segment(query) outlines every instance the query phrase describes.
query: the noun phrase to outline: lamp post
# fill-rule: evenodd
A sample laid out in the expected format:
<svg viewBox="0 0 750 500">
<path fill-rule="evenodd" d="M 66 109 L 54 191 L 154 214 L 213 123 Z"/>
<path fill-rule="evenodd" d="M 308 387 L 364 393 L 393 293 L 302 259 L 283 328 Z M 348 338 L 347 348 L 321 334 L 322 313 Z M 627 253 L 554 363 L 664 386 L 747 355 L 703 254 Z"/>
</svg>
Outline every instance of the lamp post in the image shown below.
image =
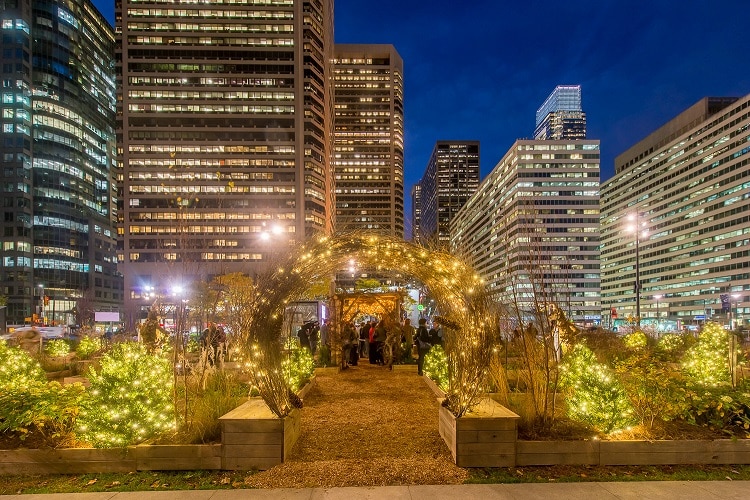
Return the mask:
<svg viewBox="0 0 750 500">
<path fill-rule="evenodd" d="M 40 323 L 44 324 L 44 316 L 45 308 L 44 301 L 45 293 L 44 288 L 44 284 L 39 284 L 40 292 Z"/>
<path fill-rule="evenodd" d="M 731 312 L 731 302 L 730 305 L 730 314 L 732 314 L 732 320 L 730 320 L 730 330 L 734 331 L 737 326 L 739 299 L 742 295 L 738 293 L 734 293 L 730 295 L 733 300 L 735 306 L 733 315 Z"/>
<path fill-rule="evenodd" d="M 659 302 L 663 297 L 662 295 L 658 294 L 653 296 L 654 299 L 656 303 L 656 318 L 657 316 L 656 329 L 658 335 L 659 329 L 660 320 L 659 307 Z"/>
<path fill-rule="evenodd" d="M 640 250 L 639 250 L 641 235 L 641 229 L 645 223 L 641 223 L 641 215 L 638 211 L 628 216 L 628 220 L 632 221 L 633 224 L 628 228 L 635 232 L 635 284 L 634 288 L 636 297 L 636 325 L 639 329 L 641 316 L 640 311 L 640 291 L 641 287 L 640 278 Z M 646 235 L 646 231 L 644 229 L 644 236 Z"/>
</svg>

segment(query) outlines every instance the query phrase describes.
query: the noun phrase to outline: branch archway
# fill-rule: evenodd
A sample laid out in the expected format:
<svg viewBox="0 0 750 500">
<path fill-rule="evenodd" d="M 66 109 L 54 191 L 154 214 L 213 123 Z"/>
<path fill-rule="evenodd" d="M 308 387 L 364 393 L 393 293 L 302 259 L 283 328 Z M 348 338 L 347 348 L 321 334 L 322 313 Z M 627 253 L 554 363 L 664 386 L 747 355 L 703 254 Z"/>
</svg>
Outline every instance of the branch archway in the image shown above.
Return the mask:
<svg viewBox="0 0 750 500">
<path fill-rule="evenodd" d="M 355 233 L 334 236 L 319 236 L 298 247 L 269 271 L 258 276 L 256 281 L 258 305 L 252 313 L 253 345 L 249 346 L 251 374 L 264 400 L 276 415 L 283 416 L 291 410 L 291 399 L 281 371 L 282 352 L 281 347 L 282 325 L 285 307 L 290 303 L 300 299 L 313 282 L 332 275 L 353 259 L 363 266 L 371 266 L 381 270 L 393 270 L 420 280 L 430 291 L 442 314 L 441 323 L 445 331 L 445 345 L 449 360 L 450 386 L 446 405 L 459 417 L 475 404 L 487 374 L 495 325 L 491 310 L 491 303 L 482 280 L 472 268 L 459 258 L 447 252 L 434 250 L 393 237 Z"/>
</svg>

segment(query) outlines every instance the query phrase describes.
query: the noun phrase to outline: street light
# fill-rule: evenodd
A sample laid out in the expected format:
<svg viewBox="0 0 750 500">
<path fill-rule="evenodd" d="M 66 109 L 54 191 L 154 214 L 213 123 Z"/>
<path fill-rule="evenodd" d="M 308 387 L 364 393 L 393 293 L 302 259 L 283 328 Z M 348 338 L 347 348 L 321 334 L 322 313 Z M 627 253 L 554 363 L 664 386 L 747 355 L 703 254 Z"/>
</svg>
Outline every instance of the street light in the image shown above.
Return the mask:
<svg viewBox="0 0 750 500">
<path fill-rule="evenodd" d="M 45 293 L 44 288 L 44 284 L 39 284 L 38 286 L 40 289 L 40 321 L 43 325 L 44 323 L 44 312 L 45 308 L 44 301 Z"/>
<path fill-rule="evenodd" d="M 659 330 L 660 317 L 659 312 L 659 302 L 663 297 L 662 295 L 658 294 L 653 296 L 653 297 L 656 302 L 656 310 L 657 324 L 656 329 L 658 333 Z"/>
<path fill-rule="evenodd" d="M 640 320 L 641 316 L 640 311 L 640 291 L 641 287 L 640 278 L 640 253 L 639 249 L 641 236 L 641 229 L 645 226 L 645 222 L 641 222 L 641 215 L 638 211 L 629 215 L 628 219 L 633 223 L 627 228 L 635 233 L 635 248 L 636 252 L 635 257 L 635 270 L 636 276 L 634 289 L 636 297 L 636 326 L 640 329 Z M 643 228 L 643 236 L 647 236 L 647 230 Z"/>
<path fill-rule="evenodd" d="M 732 293 L 731 296 L 733 300 L 735 307 L 733 317 L 731 321 L 730 319 L 730 330 L 734 331 L 735 327 L 733 323 L 737 324 L 738 311 L 739 299 L 742 295 L 738 293 Z M 730 315 L 731 313 L 731 302 L 730 304 Z"/>
</svg>

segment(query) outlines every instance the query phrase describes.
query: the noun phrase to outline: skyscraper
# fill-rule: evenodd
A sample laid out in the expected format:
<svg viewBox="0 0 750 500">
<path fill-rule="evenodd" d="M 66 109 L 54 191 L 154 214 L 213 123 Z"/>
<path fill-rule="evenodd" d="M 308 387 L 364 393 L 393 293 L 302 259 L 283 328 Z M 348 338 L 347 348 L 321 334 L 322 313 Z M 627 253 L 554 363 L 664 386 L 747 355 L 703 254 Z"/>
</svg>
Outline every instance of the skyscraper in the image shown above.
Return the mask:
<svg viewBox="0 0 750 500">
<path fill-rule="evenodd" d="M 108 23 L 89 0 L 8 0 L 2 3 L 2 140 L 0 147 L 3 180 L 2 257 L 0 264 L 0 294 L 8 297 L 8 323 L 21 323 L 34 317 L 49 324 L 69 325 L 93 319 L 93 311 L 117 311 L 122 301 L 122 278 L 117 272 L 115 190 L 112 171 L 115 164 L 115 110 L 114 33 Z"/>
<path fill-rule="evenodd" d="M 581 85 L 558 85 L 536 112 L 536 126 L 534 134 L 534 138 L 538 140 L 550 139 L 555 140 L 573 140 L 586 138 L 586 116 L 582 109 Z"/>
<path fill-rule="evenodd" d="M 332 53 L 333 0 L 220 0 L 205 4 L 187 0 L 146 4 L 132 0 L 117 0 L 116 9 L 120 87 L 118 142 L 122 157 L 123 266 L 128 310 L 132 312 L 145 304 L 148 293 L 170 294 L 171 287 L 230 272 L 257 272 L 290 243 L 332 228 L 332 181 L 330 169 L 332 108 L 329 70 Z"/>
<path fill-rule="evenodd" d="M 336 216 L 335 227 L 337 231 L 360 229 L 404 237 L 404 152 L 403 61 L 392 45 L 362 45 L 336 44 L 333 68 L 334 106 L 334 145 L 333 166 L 335 179 Z"/>
<path fill-rule="evenodd" d="M 425 242 L 429 241 L 448 246 L 450 241 L 450 225 L 456 214 L 476 191 L 480 180 L 480 146 L 478 141 L 438 141 L 435 145 L 421 181 L 419 239 Z"/>
<path fill-rule="evenodd" d="M 468 258 L 483 278 L 493 296 L 503 304 L 511 304 L 528 314 L 541 303 L 556 303 L 570 318 L 579 323 L 596 324 L 600 316 L 599 283 L 599 140 L 517 140 L 455 217 L 451 233 L 451 247 Z"/>
<path fill-rule="evenodd" d="M 619 318 L 635 317 L 640 304 L 641 325 L 656 326 L 657 320 L 679 320 L 695 326 L 710 317 L 729 325 L 747 324 L 750 305 L 750 174 L 750 95 L 742 97 L 707 97 L 692 106 L 615 158 L 615 176 L 602 185 L 601 208 L 602 246 L 602 302 L 604 314 L 615 312 Z M 640 300 L 636 301 L 636 292 L 640 288 Z"/>
<path fill-rule="evenodd" d="M 417 243 L 424 243 L 421 233 L 421 184 L 419 183 L 413 185 L 411 193 L 412 208 L 411 229 L 411 240 Z"/>
</svg>

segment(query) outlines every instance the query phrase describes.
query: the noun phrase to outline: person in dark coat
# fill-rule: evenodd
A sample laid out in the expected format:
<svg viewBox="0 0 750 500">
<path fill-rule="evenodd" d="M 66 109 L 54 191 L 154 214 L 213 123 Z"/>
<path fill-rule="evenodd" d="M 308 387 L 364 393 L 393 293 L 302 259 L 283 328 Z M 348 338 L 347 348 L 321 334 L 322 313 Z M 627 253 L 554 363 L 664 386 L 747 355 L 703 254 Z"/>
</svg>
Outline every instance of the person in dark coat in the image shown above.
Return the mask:
<svg viewBox="0 0 750 500">
<path fill-rule="evenodd" d="M 418 359 L 417 363 L 418 369 L 418 375 L 422 376 L 423 372 L 424 358 L 432 346 L 430 342 L 430 335 L 426 325 L 426 319 L 423 318 L 419 319 L 418 328 L 414 338 L 418 349 Z"/>
<path fill-rule="evenodd" d="M 433 322 L 433 327 L 429 330 L 430 342 L 433 345 L 438 345 L 443 346 L 443 338 L 439 323 L 436 321 Z"/>
</svg>

